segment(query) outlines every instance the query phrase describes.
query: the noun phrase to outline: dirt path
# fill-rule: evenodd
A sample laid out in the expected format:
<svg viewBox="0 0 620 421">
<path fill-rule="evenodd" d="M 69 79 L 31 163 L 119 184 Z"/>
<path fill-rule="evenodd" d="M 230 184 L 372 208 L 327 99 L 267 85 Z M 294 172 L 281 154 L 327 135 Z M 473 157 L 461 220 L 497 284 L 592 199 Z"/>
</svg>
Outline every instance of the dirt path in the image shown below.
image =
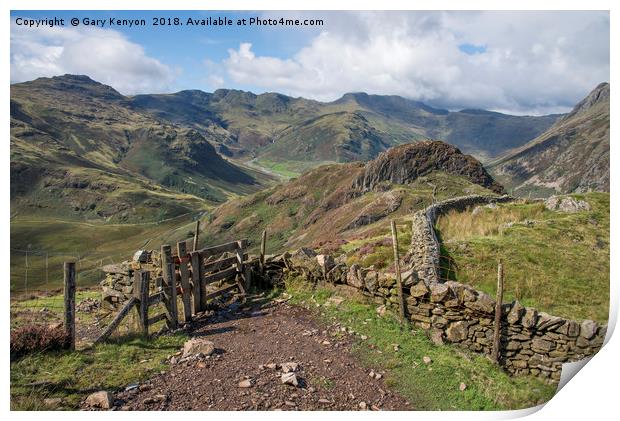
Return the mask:
<svg viewBox="0 0 620 421">
<path fill-rule="evenodd" d="M 342 333 L 339 325 L 323 325 L 308 310 L 283 303 L 270 303 L 263 306 L 257 305 L 233 308 L 221 311 L 195 327 L 192 336 L 209 338 L 215 345 L 215 353 L 206 359 L 173 364 L 169 371 L 158 375 L 134 389 L 120 393 L 116 397 L 121 410 L 357 410 L 361 409 L 402 410 L 412 409 L 404 398 L 388 390 L 383 373 L 379 370 L 374 377 L 370 377 L 371 369 L 362 366 L 349 351 L 355 338 Z M 288 362 L 298 363 L 295 374 L 300 383 L 297 387 L 281 383 L 282 370 L 280 364 Z M 249 380 L 250 387 L 240 387 L 240 381 Z"/>
</svg>

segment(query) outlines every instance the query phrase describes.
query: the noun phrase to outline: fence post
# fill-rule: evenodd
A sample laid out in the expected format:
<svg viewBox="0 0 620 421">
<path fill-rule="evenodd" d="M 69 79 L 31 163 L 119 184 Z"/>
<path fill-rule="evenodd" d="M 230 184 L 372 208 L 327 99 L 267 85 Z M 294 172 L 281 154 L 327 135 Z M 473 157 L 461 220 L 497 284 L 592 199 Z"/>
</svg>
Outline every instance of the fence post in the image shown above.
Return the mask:
<svg viewBox="0 0 620 421">
<path fill-rule="evenodd" d="M 498 276 L 497 280 L 496 303 L 495 311 L 494 328 L 493 345 L 491 358 L 495 363 L 499 363 L 500 333 L 501 335 L 501 323 L 503 295 L 504 279 L 503 264 L 500 258 L 498 265 Z"/>
<path fill-rule="evenodd" d="M 140 328 L 141 328 L 143 336 L 148 337 L 148 319 L 149 295 L 150 273 L 146 271 L 139 270 L 134 273 L 134 296 L 140 301 L 135 304 L 138 311 Z"/>
<path fill-rule="evenodd" d="M 193 242 L 193 250 L 191 251 L 196 251 L 198 246 L 198 238 L 199 234 L 200 220 L 197 220 L 195 226 Z"/>
<path fill-rule="evenodd" d="M 199 252 L 193 251 L 190 256 L 192 273 L 191 273 L 193 284 L 193 309 L 194 315 L 205 309 L 206 303 L 203 307 L 202 298 L 202 278 L 201 261 L 201 257 Z"/>
<path fill-rule="evenodd" d="M 163 275 L 164 293 L 167 315 L 168 328 L 172 330 L 176 329 L 178 324 L 177 304 L 176 283 L 174 269 L 174 263 L 172 260 L 171 247 L 168 245 L 161 245 L 161 260 Z"/>
<path fill-rule="evenodd" d="M 399 299 L 399 306 L 400 318 L 402 324 L 405 320 L 405 309 L 403 293 L 402 288 L 402 281 L 400 269 L 397 232 L 395 222 L 393 219 L 391 222 L 391 228 L 393 248 L 395 269 L 396 271 L 397 284 Z"/>
<path fill-rule="evenodd" d="M 264 274 L 265 264 L 265 259 L 266 239 L 266 234 L 267 234 L 266 230 L 263 230 L 261 239 L 260 254 L 260 258 L 259 262 L 260 266 L 261 274 Z"/>
<path fill-rule="evenodd" d="M 186 322 L 191 321 L 192 315 L 190 292 L 188 261 L 189 257 L 187 253 L 186 244 L 185 240 L 177 243 L 177 252 L 179 259 L 179 269 L 181 280 L 182 294 L 182 298 L 184 314 L 184 321 Z"/>
<path fill-rule="evenodd" d="M 246 243 L 246 240 L 237 241 L 237 245 L 236 254 L 237 261 L 236 266 L 238 283 L 241 290 L 241 293 L 245 295 L 249 285 L 247 285 L 247 280 L 245 276 L 243 260 Z"/>
<path fill-rule="evenodd" d="M 75 350 L 75 304 L 76 282 L 76 267 L 75 262 L 64 262 L 64 326 L 65 332 L 69 340 L 69 344 L 68 345 L 70 350 Z"/>
</svg>

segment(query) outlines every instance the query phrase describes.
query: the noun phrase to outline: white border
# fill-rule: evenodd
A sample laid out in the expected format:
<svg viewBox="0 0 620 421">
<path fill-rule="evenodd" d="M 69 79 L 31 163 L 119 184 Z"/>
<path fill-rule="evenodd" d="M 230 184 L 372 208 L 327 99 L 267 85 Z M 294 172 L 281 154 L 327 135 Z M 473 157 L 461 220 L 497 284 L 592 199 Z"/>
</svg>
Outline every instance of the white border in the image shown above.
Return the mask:
<svg viewBox="0 0 620 421">
<path fill-rule="evenodd" d="M 249 0 L 208 1 L 182 0 L 167 1 L 125 0 L 91 0 L 87 2 L 75 0 L 4 0 L 0 6 L 4 14 L 0 20 L 2 30 L 0 68 L 4 82 L 1 89 L 4 98 L 0 102 L 0 114 L 2 118 L 2 132 L 7 136 L 1 146 L 5 164 L 1 184 L 3 201 L 2 212 L 3 255 L 9 256 L 9 222 L 10 214 L 9 191 L 9 127 L 10 67 L 9 62 L 10 40 L 10 10 L 247 10 L 451 10 L 611 10 L 611 53 L 610 74 L 612 80 L 617 73 L 616 53 L 618 34 L 617 26 L 618 22 L 614 7 L 618 2 L 595 0 L 584 1 L 512 0 L 501 1 L 481 0 L 460 1 L 456 0 L 418 1 L 413 2 L 353 0 L 336 1 L 332 0 L 299 0 L 294 2 L 282 0 L 267 0 L 260 2 Z M 618 410 L 618 364 L 616 356 L 619 350 L 618 335 L 608 336 L 608 344 L 546 405 L 538 411 L 530 410 L 507 412 L 428 412 L 379 414 L 375 413 L 356 413 L 355 417 L 376 419 L 379 415 L 407 419 L 433 419 L 444 418 L 464 420 L 497 419 L 513 418 L 530 414 L 530 419 L 536 420 L 551 419 L 607 419 Z M 98 417 L 120 417 L 124 419 L 147 416 L 159 419 L 168 418 L 200 419 L 233 417 L 257 420 L 294 417 L 302 419 L 331 418 L 339 417 L 342 413 L 308 412 L 296 414 L 265 412 L 226 413 L 179 412 L 142 414 L 130 413 L 94 413 L 88 416 Z M 615 241 L 618 237 L 617 225 L 612 217 L 611 234 L 611 285 L 610 292 L 612 297 L 609 332 L 613 331 L 618 311 L 618 255 Z M 6 369 L 2 381 L 2 410 L 9 412 L 9 361 L 8 343 L 1 350 Z M 612 180 L 617 164 L 618 149 L 614 146 L 617 139 L 612 121 L 611 152 L 611 166 Z M 75 412 L 71 413 L 47 413 L 41 415 L 49 419 L 82 417 L 87 414 Z M 617 208 L 618 189 L 612 182 L 611 207 L 613 215 Z M 8 308 L 4 308 L 3 327 L 8 337 L 9 315 Z M 35 414 L 13 412 L 9 416 L 15 419 L 29 418 Z M 2 288 L 3 302 L 8 304 L 9 298 L 8 288 Z M 613 98 L 615 98 L 615 81 L 610 80 Z M 614 121 L 614 109 L 612 100 L 611 116 Z M 8 281 L 8 266 L 4 274 Z"/>
</svg>

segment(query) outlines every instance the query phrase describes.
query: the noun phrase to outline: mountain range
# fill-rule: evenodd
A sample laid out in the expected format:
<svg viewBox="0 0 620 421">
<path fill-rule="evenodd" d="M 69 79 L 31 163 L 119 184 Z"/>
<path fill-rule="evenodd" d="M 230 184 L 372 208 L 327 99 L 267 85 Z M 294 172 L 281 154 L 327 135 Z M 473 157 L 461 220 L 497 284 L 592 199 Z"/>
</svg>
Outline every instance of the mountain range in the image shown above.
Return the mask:
<svg viewBox="0 0 620 421">
<path fill-rule="evenodd" d="M 432 138 L 444 140 L 481 159 L 492 158 L 535 137 L 551 126 L 560 116 L 514 116 L 482 110 L 464 110 L 456 112 L 431 107 L 423 103 L 397 96 L 369 95 L 365 93 L 350 93 L 335 101 L 326 103 L 300 98 L 294 98 L 275 93 L 256 94 L 235 90 L 219 89 L 212 93 L 197 91 L 182 91 L 174 94 L 138 95 L 129 99 L 130 108 L 154 114 L 160 118 L 208 132 L 223 154 L 240 158 L 255 158 L 260 162 L 289 162 L 291 167 L 307 168 L 307 162 L 334 162 L 367 161 L 393 146 L 418 140 Z"/>
<path fill-rule="evenodd" d="M 44 78 L 11 86 L 11 191 L 12 213 L 37 213 L 121 222 L 132 222 L 164 219 L 206 208 L 222 202 L 233 196 L 254 192 L 273 182 L 273 177 L 228 161 L 218 154 L 209 140 L 197 129 L 172 124 L 128 107 L 128 99 L 110 87 L 96 82 L 87 77 L 67 75 L 62 77 Z"/>
<path fill-rule="evenodd" d="M 274 172 L 294 177 L 306 170 L 326 163 L 368 161 L 392 147 L 431 138 L 441 139 L 487 163 L 493 177 L 518 194 L 535 190 L 536 194 L 609 189 L 609 84 L 601 84 L 568 115 L 514 116 L 482 110 L 447 111 L 401 97 L 350 93 L 333 102 L 321 102 L 274 93 L 256 94 L 237 90 L 219 89 L 212 93 L 190 90 L 169 94 L 126 96 L 85 76 L 65 75 L 11 85 L 11 199 L 14 212 L 36 213 L 122 222 L 155 221 L 210 208 L 233 197 L 253 193 L 277 182 Z"/>
</svg>

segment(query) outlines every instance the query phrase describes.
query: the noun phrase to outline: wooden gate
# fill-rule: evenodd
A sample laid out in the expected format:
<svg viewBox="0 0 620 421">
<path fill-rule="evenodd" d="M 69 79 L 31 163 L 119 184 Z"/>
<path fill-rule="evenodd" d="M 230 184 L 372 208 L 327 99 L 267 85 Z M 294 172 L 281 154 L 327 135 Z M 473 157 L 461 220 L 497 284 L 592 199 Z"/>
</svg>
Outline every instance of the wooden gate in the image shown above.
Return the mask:
<svg viewBox="0 0 620 421">
<path fill-rule="evenodd" d="M 186 241 L 178 242 L 174 254 L 170 245 L 161 245 L 161 278 L 156 278 L 156 292 L 150 296 L 151 279 L 149 271 L 139 270 L 134 272 L 133 295 L 120 311 L 113 321 L 95 342 L 101 342 L 107 338 L 132 308 L 136 308 L 139 315 L 141 331 L 147 336 L 149 327 L 162 320 L 166 320 L 167 327 L 173 331 L 179 324 L 178 298 L 180 294 L 183 321 L 188 322 L 195 315 L 206 310 L 208 302 L 226 293 L 236 291 L 244 297 L 251 284 L 251 275 L 250 264 L 246 251 L 248 240 L 244 239 L 193 251 L 188 253 Z M 149 308 L 164 302 L 164 311 L 149 318 Z"/>
</svg>

